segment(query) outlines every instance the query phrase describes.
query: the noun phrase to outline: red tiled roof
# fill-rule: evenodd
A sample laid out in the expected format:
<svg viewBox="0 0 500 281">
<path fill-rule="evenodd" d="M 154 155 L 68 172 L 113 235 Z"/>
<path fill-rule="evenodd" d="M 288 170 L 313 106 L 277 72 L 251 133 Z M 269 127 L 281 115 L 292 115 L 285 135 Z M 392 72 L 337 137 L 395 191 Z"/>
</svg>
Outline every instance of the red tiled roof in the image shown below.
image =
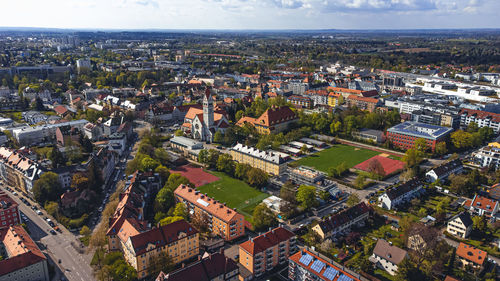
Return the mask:
<svg viewBox="0 0 500 281">
<path fill-rule="evenodd" d="M 0 276 L 2 276 L 15 271 L 40 262 L 47 259 L 45 256 L 40 250 L 35 243 L 21 225 L 16 225 L 0 230 L 0 240 L 9 253 L 10 257 L 1 261 L 0 262 Z"/>
<path fill-rule="evenodd" d="M 480 119 L 490 119 L 495 122 L 500 122 L 500 114 L 493 113 L 484 111 L 467 109 L 462 109 L 459 114 L 462 115 L 466 114 L 468 117 L 475 116 L 475 118 Z"/>
<path fill-rule="evenodd" d="M 203 210 L 220 219 L 225 222 L 229 222 L 237 216 L 243 216 L 236 211 L 226 206 L 222 203 L 218 202 L 202 193 L 193 188 L 191 188 L 185 185 L 181 184 L 174 192 L 175 195 L 184 199 L 195 205 L 199 208 Z M 208 204 L 201 204 L 205 202 Z"/>
<path fill-rule="evenodd" d="M 239 247 L 244 249 L 247 252 L 253 256 L 254 255 L 264 251 L 282 242 L 286 241 L 295 236 L 294 233 L 282 227 L 278 227 L 268 232 L 240 244 Z"/>
<path fill-rule="evenodd" d="M 131 242 L 135 252 L 136 256 L 146 253 L 148 245 L 152 244 L 154 247 L 154 249 L 168 245 L 182 238 L 181 233 L 187 234 L 185 236 L 190 236 L 199 232 L 188 223 L 184 220 L 181 220 L 156 228 L 150 230 L 130 237 Z"/>
<path fill-rule="evenodd" d="M 454 278 L 450 276 L 445 276 L 447 277 L 443 280 L 446 281 L 461 281 L 458 279 Z"/>
<path fill-rule="evenodd" d="M 475 208 L 481 209 L 487 212 L 492 212 L 495 208 L 495 207 L 498 203 L 498 202 L 492 199 L 478 195 L 477 195 L 473 198 L 471 206 Z"/>
<path fill-rule="evenodd" d="M 487 255 L 487 253 L 483 250 L 481 250 L 467 244 L 461 242 L 457 248 L 456 253 L 458 256 L 463 258 L 476 264 L 482 265 L 486 259 Z"/>
<path fill-rule="evenodd" d="M 370 103 L 378 103 L 379 100 L 374 98 L 365 97 L 361 96 L 360 96 L 351 95 L 346 98 L 352 100 L 362 101 Z"/>
<path fill-rule="evenodd" d="M 256 124 L 267 126 L 270 126 L 288 121 L 293 120 L 298 118 L 296 114 L 290 108 L 286 106 L 281 106 L 283 107 L 273 107 L 267 110 L 256 120 Z"/>
<path fill-rule="evenodd" d="M 68 113 L 68 110 L 65 106 L 61 105 L 57 106 L 54 109 L 54 110 L 57 114 L 62 115 L 66 113 L 67 111 Z"/>
</svg>

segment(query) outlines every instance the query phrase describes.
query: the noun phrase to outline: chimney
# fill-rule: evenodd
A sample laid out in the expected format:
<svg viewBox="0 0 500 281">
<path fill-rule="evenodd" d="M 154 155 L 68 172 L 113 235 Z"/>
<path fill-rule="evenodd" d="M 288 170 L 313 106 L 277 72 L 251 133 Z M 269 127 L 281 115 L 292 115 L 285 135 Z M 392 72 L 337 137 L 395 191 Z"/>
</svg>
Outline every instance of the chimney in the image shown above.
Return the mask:
<svg viewBox="0 0 500 281">
<path fill-rule="evenodd" d="M 220 254 L 223 254 L 224 256 L 224 250 L 223 246 L 220 250 Z"/>
</svg>

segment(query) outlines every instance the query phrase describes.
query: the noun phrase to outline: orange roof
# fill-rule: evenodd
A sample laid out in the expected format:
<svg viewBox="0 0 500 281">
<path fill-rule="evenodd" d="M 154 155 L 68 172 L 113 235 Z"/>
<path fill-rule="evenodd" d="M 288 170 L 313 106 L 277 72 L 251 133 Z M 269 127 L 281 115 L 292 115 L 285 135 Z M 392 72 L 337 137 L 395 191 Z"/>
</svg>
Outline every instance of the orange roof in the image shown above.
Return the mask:
<svg viewBox="0 0 500 281">
<path fill-rule="evenodd" d="M 476 264 L 482 265 L 486 259 L 487 255 L 487 253 L 483 250 L 481 250 L 467 244 L 461 242 L 458 247 L 456 251 L 456 253 L 458 256 L 463 258 Z"/>
<path fill-rule="evenodd" d="M 3 276 L 7 274 L 40 262 L 47 259 L 45 256 L 40 250 L 36 244 L 31 238 L 21 225 L 16 225 L 0 230 L 0 240 L 9 254 L 9 258 L 0 261 L 0 276 Z"/>
<path fill-rule="evenodd" d="M 175 195 L 184 199 L 195 205 L 199 208 L 222 220 L 223 221 L 228 222 L 238 217 L 244 217 L 234 210 L 196 190 L 195 188 L 192 188 L 182 184 L 174 191 Z"/>
<path fill-rule="evenodd" d="M 249 123 L 253 125 L 256 121 L 256 119 L 254 118 L 245 116 L 245 117 L 240 118 L 237 122 L 236 125 L 238 126 L 242 126 L 247 123 Z"/>
<path fill-rule="evenodd" d="M 55 112 L 60 115 L 65 114 L 68 110 L 65 106 L 59 105 L 60 106 L 56 106 L 54 109 Z"/>
<path fill-rule="evenodd" d="M 378 103 L 379 100 L 374 98 L 365 97 L 359 96 L 351 95 L 347 97 L 347 99 L 354 100 L 362 101 L 370 103 Z"/>
<path fill-rule="evenodd" d="M 262 252 L 272 247 L 277 245 L 282 242 L 286 241 L 295 236 L 295 234 L 288 230 L 282 227 L 278 227 L 270 231 L 240 244 L 239 247 L 244 249 L 247 252 L 253 256 L 258 253 Z"/>
<path fill-rule="evenodd" d="M 445 281 L 459 281 L 461 280 L 452 277 L 448 275 L 444 280 Z"/>
<path fill-rule="evenodd" d="M 328 86 L 330 87 L 327 87 L 327 90 L 330 90 L 334 92 L 341 93 L 346 93 L 359 95 L 364 91 L 352 89 L 347 88 L 335 87 Z"/>
<path fill-rule="evenodd" d="M 188 84 L 197 84 L 201 85 L 202 83 L 202 82 L 198 80 L 193 79 L 189 81 Z"/>
<path fill-rule="evenodd" d="M 487 212 L 491 213 L 495 208 L 498 203 L 497 201 L 478 195 L 476 195 L 473 199 L 470 205 L 469 203 L 468 206 L 471 206 L 475 208 L 481 209 Z"/>
<path fill-rule="evenodd" d="M 264 112 L 258 119 L 257 117 L 256 123 L 260 125 L 269 126 L 281 123 L 295 119 L 297 119 L 297 115 L 287 106 L 277 107 L 272 107 Z"/>
<path fill-rule="evenodd" d="M 136 235 L 140 233 L 136 228 L 131 222 L 128 218 L 126 219 L 125 219 L 118 233 L 118 237 L 124 242 L 126 242 L 130 236 L 132 236 Z"/>
</svg>

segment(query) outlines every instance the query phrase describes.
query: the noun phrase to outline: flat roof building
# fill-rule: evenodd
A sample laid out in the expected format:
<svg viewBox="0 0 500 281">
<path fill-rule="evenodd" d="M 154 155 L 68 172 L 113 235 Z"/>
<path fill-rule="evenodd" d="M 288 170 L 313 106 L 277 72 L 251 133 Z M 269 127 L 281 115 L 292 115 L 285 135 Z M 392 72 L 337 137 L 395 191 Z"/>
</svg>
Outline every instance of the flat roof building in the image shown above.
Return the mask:
<svg viewBox="0 0 500 281">
<path fill-rule="evenodd" d="M 408 121 L 392 127 L 387 130 L 387 138 L 395 145 L 403 149 L 409 149 L 414 148 L 415 142 L 418 139 L 425 139 L 428 147 L 433 151 L 434 151 L 437 143 L 445 140 L 446 138 L 453 130 L 452 128 Z"/>
</svg>

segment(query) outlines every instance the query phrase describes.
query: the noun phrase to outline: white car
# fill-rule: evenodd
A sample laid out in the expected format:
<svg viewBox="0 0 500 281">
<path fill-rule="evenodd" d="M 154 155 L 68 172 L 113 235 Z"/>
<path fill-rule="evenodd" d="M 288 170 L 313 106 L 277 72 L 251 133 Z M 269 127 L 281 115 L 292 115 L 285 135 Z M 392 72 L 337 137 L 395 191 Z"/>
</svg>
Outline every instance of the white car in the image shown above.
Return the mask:
<svg viewBox="0 0 500 281">
<path fill-rule="evenodd" d="M 42 215 L 43 213 L 39 210 L 37 210 L 36 213 L 38 215 Z"/>
</svg>

